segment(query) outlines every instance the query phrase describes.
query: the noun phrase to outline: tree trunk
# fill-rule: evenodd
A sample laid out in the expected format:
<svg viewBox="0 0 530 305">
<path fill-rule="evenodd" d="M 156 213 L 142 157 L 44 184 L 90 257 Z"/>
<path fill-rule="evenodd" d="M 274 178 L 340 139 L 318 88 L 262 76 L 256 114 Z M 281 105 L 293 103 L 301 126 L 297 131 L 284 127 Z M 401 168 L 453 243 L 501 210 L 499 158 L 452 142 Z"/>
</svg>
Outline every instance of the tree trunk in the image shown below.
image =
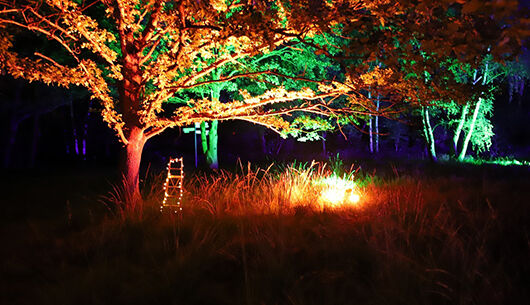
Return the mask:
<svg viewBox="0 0 530 305">
<path fill-rule="evenodd" d="M 469 102 L 468 104 L 467 102 L 462 111 L 461 117 L 453 138 L 453 143 L 454 155 L 457 156 L 459 150 L 458 149 L 458 144 L 461 133 L 463 129 L 469 108 Z"/>
<path fill-rule="evenodd" d="M 72 133 L 73 141 L 73 145 L 76 156 L 79 156 L 79 144 L 77 130 L 75 120 L 74 108 L 71 94 L 68 95 L 68 96 L 70 108 L 70 114 Z"/>
<path fill-rule="evenodd" d="M 208 165 L 211 169 L 218 169 L 218 122 L 219 121 L 215 120 L 211 122 L 211 126 L 208 135 L 206 135 L 206 126 L 205 122 L 201 122 L 201 142 L 204 153 L 206 157 L 206 161 Z"/>
<path fill-rule="evenodd" d="M 463 161 L 465 157 L 469 143 L 470 142 L 476 121 L 480 108 L 482 100 L 480 97 L 475 107 L 471 123 L 469 129 L 463 144 L 462 149 L 459 154 L 458 159 L 459 161 Z"/>
<path fill-rule="evenodd" d="M 123 57 L 122 62 L 123 67 L 122 69 L 123 79 L 119 83 L 119 107 L 121 110 L 124 123 L 127 142 L 125 146 L 125 159 L 122 163 L 122 168 L 125 202 L 129 209 L 134 210 L 141 207 L 141 196 L 139 186 L 139 174 L 142 152 L 147 139 L 144 133 L 144 129 L 139 126 L 143 125 L 140 121 L 139 112 L 142 111 L 141 99 L 142 93 L 142 71 L 140 67 L 140 59 L 143 55 L 138 52 L 138 47 L 134 42 L 134 36 L 133 31 L 128 31 L 123 39 L 127 43 L 122 48 Z"/>
<path fill-rule="evenodd" d="M 369 143 L 370 153 L 372 153 L 374 152 L 373 145 L 373 128 L 372 117 L 373 116 L 369 115 L 369 123 L 368 121 L 369 129 Z M 371 93 L 369 90 L 368 95 L 368 99 L 371 99 Z"/>
<path fill-rule="evenodd" d="M 141 128 L 137 127 L 133 127 L 128 137 L 128 143 L 126 146 L 126 154 L 122 171 L 124 182 L 124 189 L 126 197 L 125 199 L 127 204 L 131 205 L 130 207 L 134 208 L 138 206 L 141 198 L 139 186 L 139 176 L 140 166 L 143 148 L 147 140 Z"/>
<path fill-rule="evenodd" d="M 473 115 L 472 120 L 461 151 L 458 158 L 459 161 L 463 161 L 465 157 L 469 143 L 471 139 L 480 108 L 482 100 L 480 97 L 475 107 L 475 109 Z M 488 63 L 486 63 L 484 72 L 482 80 L 482 85 L 484 85 L 488 82 L 489 67 Z"/>
<path fill-rule="evenodd" d="M 425 137 L 428 145 L 429 155 L 432 161 L 437 162 L 436 150 L 434 137 L 433 130 L 431 125 L 430 120 L 428 109 L 427 107 L 422 107 L 422 115 L 424 131 Z"/>
<path fill-rule="evenodd" d="M 374 151 L 373 142 L 373 138 L 372 117 L 370 114 L 369 119 L 369 124 L 368 122 L 369 128 L 369 143 L 370 153 L 373 153 Z"/>
<path fill-rule="evenodd" d="M 82 148 L 81 152 L 82 154 L 83 160 L 86 160 L 87 158 L 87 148 L 88 130 L 88 126 L 90 118 L 90 112 L 92 101 L 91 99 L 88 104 L 87 115 L 86 113 L 85 120 L 83 125 L 83 129 Z"/>
<path fill-rule="evenodd" d="M 218 164 L 218 120 L 213 120 L 207 137 L 206 133 L 205 122 L 201 123 L 201 140 L 204 153 L 206 157 L 206 161 L 208 165 L 211 169 L 218 169 L 219 165 Z M 220 96 L 220 88 L 216 87 L 210 91 L 210 98 L 213 100 L 219 100 Z M 219 72 L 215 72 L 214 79 L 219 79 Z"/>
<path fill-rule="evenodd" d="M 379 115 L 376 115 L 375 118 L 375 150 L 377 154 L 379 151 Z M 378 113 L 380 106 L 380 95 L 378 95 L 376 102 L 376 110 Z"/>
</svg>

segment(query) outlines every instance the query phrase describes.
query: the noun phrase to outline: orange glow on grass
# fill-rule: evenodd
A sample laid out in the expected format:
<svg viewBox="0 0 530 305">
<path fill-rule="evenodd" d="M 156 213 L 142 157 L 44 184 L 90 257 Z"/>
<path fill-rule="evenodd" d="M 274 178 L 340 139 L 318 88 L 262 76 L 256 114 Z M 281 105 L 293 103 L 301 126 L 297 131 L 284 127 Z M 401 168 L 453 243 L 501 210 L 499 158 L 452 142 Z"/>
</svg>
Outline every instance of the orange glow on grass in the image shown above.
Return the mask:
<svg viewBox="0 0 530 305">
<path fill-rule="evenodd" d="M 333 207 L 346 206 L 358 206 L 360 199 L 357 188 L 354 182 L 350 180 L 334 176 L 330 176 L 322 179 L 318 182 L 322 187 L 319 198 L 319 203 L 325 206 Z"/>
</svg>

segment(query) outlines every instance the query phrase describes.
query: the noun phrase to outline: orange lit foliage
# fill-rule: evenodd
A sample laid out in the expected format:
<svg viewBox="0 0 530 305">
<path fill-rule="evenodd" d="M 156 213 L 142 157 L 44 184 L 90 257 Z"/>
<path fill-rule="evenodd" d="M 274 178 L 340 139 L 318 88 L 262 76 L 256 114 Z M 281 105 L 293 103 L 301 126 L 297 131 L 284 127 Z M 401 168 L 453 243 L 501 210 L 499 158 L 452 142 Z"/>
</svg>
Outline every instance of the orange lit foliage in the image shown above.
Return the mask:
<svg viewBox="0 0 530 305">
<path fill-rule="evenodd" d="M 71 0 L 47 1 L 2 1 L 0 42 L 1 70 L 18 77 L 67 87 L 72 84 L 86 87 L 103 106 L 102 116 L 127 147 L 127 162 L 125 175 L 129 191 L 138 192 L 138 172 L 142 149 L 146 141 L 169 127 L 179 126 L 210 120 L 242 119 L 281 129 L 289 128 L 289 124 L 279 116 L 295 111 L 330 112 L 327 108 L 320 106 L 324 98 L 353 90 L 343 85 L 339 87 L 331 82 L 323 82 L 318 92 L 306 88 L 296 91 L 287 91 L 281 86 L 276 86 L 258 96 L 251 96 L 243 90 L 241 94 L 244 100 L 227 103 L 209 99 L 189 99 L 184 107 L 179 107 L 172 113 L 164 113 L 162 105 L 176 95 L 200 86 L 241 78 L 257 78 L 272 71 L 252 71 L 241 65 L 238 60 L 269 51 L 299 35 L 305 36 L 315 32 L 318 26 L 302 18 L 295 23 L 297 30 L 288 23 L 291 17 L 278 0 L 274 7 L 270 1 L 235 2 L 213 1 L 157 1 L 123 0 L 79 3 Z M 37 53 L 30 57 L 20 57 L 12 48 L 12 35 L 17 27 L 54 41 L 67 51 L 75 64 L 66 65 L 48 55 Z M 215 81 L 209 80 L 212 72 L 231 65 L 236 72 L 221 76 Z M 282 102 L 291 102 L 299 100 L 308 101 L 268 110 L 265 106 Z M 321 12 L 330 15 L 337 14 L 333 7 Z M 111 87 L 117 87 L 117 97 L 111 93 Z"/>
<path fill-rule="evenodd" d="M 288 46 L 291 40 L 301 41 L 318 49 L 317 54 L 329 55 L 328 46 L 316 43 L 312 38 L 316 34 L 335 31 L 342 26 L 341 35 L 353 34 L 343 53 L 349 59 L 353 53 L 367 61 L 377 58 L 385 63 L 385 75 L 407 88 L 402 78 L 392 76 L 398 69 L 397 58 L 393 51 L 415 36 L 426 50 L 443 50 L 441 56 L 456 51 L 471 56 L 475 53 L 464 46 L 471 41 L 481 41 L 472 32 L 474 25 L 472 18 L 467 16 L 452 19 L 441 16 L 450 7 L 448 1 L 425 1 L 418 7 L 410 1 L 377 0 L 373 1 L 351 0 L 335 1 L 265 0 L 213 0 L 207 1 L 185 0 L 175 1 L 153 0 L 106 0 L 96 1 L 54 0 L 18 1 L 0 0 L 0 70 L 19 78 L 67 87 L 73 84 L 86 87 L 103 106 L 102 116 L 124 144 L 127 152 L 124 174 L 128 193 L 137 198 L 139 168 L 143 147 L 147 140 L 168 128 L 212 120 L 242 119 L 282 130 L 289 129 L 289 122 L 281 117 L 296 111 L 324 114 L 337 113 L 330 101 L 336 96 L 347 95 L 349 101 L 339 107 L 366 113 L 373 110 L 357 93 L 363 85 L 359 78 L 366 70 L 348 69 L 342 82 L 311 79 L 306 81 L 318 84 L 317 90 L 303 88 L 290 92 L 280 85 L 273 85 L 262 94 L 254 96 L 243 90 L 240 95 L 242 99 L 223 103 L 215 99 L 199 99 L 187 93 L 189 89 L 244 78 L 260 81 L 266 75 L 275 72 L 249 69 L 244 63 L 246 58 L 266 53 L 280 46 Z M 28 56 L 20 56 L 12 47 L 13 35 L 21 29 L 50 40 L 70 54 L 68 60 L 36 52 Z M 163 105 L 177 96 L 190 98 L 174 111 L 164 111 Z M 459 37 L 458 41 L 439 39 L 440 33 L 448 28 Z M 497 8 L 489 4 L 481 16 Z M 477 8 L 464 5 L 470 14 L 477 12 Z M 212 73 L 222 71 L 227 74 L 212 78 Z M 290 78 L 304 79 L 303 73 Z M 509 37 L 495 34 L 506 41 Z M 483 45 L 475 43 L 478 51 Z M 458 3 L 476 3 L 462 0 Z M 267 107 L 273 104 L 281 107 Z"/>
</svg>

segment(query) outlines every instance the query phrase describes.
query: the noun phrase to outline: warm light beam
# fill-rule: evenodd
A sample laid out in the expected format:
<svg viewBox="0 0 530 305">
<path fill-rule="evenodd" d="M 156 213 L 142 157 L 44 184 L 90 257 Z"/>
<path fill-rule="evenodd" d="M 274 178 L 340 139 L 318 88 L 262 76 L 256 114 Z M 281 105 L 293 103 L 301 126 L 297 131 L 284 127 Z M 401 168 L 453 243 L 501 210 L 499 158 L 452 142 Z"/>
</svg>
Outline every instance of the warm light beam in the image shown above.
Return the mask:
<svg viewBox="0 0 530 305">
<path fill-rule="evenodd" d="M 360 200 L 360 196 L 357 192 L 356 184 L 353 181 L 334 176 L 330 176 L 319 181 L 318 184 L 322 185 L 322 191 L 320 192 L 319 201 L 323 206 L 328 206 L 333 207 L 353 205 L 357 206 Z"/>
</svg>

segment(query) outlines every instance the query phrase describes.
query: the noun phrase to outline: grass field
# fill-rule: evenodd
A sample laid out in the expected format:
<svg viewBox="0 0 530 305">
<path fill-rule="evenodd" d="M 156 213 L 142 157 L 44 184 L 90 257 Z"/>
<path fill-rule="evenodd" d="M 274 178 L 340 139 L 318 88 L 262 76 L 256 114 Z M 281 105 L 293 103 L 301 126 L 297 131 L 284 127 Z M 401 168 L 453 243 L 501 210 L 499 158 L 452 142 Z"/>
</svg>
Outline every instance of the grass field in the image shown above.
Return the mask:
<svg viewBox="0 0 530 305">
<path fill-rule="evenodd" d="M 346 175 L 355 181 L 361 199 L 357 204 L 335 207 L 327 205 L 319 199 L 323 186 L 312 182 L 331 174 L 331 167 L 295 165 L 258 169 L 242 166 L 236 171 L 197 175 L 185 181 L 184 214 L 159 213 L 158 208 L 162 195 L 162 175 L 151 177 L 144 182 L 144 201 L 142 211 L 130 211 L 120 203 L 119 192 L 109 186 L 115 174 L 94 170 L 45 174 L 30 178 L 20 172 L 3 176 L 4 198 L 2 202 L 0 303 L 5 304 L 528 304 L 530 293 L 527 286 L 530 281 L 530 170 L 526 167 L 513 167 L 458 165 L 430 165 L 409 163 L 396 165 L 372 165 L 341 172 L 333 168 L 338 176 Z"/>
</svg>

